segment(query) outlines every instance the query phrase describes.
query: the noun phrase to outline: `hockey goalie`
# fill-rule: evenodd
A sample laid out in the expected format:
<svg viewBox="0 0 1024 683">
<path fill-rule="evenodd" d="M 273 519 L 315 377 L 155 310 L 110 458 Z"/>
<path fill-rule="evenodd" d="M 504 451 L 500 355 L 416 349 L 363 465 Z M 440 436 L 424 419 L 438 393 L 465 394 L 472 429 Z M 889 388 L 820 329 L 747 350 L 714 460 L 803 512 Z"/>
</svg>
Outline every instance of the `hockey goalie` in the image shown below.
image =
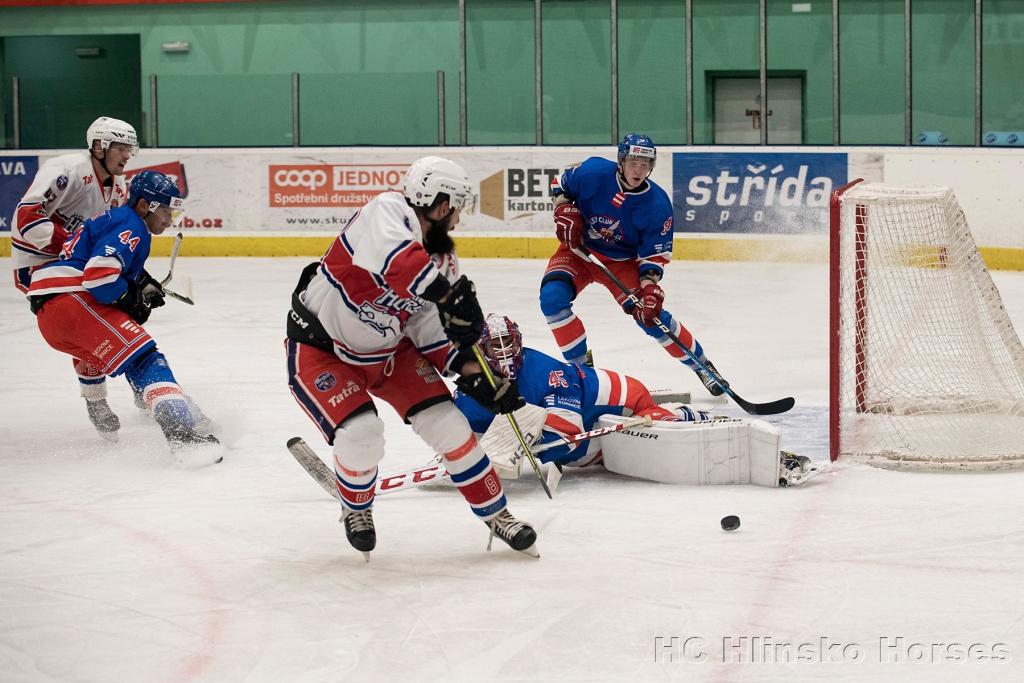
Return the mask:
<svg viewBox="0 0 1024 683">
<path fill-rule="evenodd" d="M 763 421 L 715 417 L 681 404 L 658 405 L 642 382 L 615 371 L 561 362 L 535 349 L 524 347 L 518 325 L 507 317 L 490 314 L 481 341 L 484 354 L 492 368 L 517 381 L 520 393 L 528 404 L 514 414 L 527 444 L 540 462 L 556 468 L 602 465 L 609 471 L 653 481 L 676 484 L 754 484 L 772 487 L 798 484 L 814 471 L 808 458 L 779 450 L 780 431 Z M 516 478 L 531 469 L 524 451 L 505 417 L 492 415 L 469 397 L 456 392 L 456 405 L 465 414 L 502 479 Z M 647 418 L 647 426 L 637 426 L 637 418 Z"/>
</svg>

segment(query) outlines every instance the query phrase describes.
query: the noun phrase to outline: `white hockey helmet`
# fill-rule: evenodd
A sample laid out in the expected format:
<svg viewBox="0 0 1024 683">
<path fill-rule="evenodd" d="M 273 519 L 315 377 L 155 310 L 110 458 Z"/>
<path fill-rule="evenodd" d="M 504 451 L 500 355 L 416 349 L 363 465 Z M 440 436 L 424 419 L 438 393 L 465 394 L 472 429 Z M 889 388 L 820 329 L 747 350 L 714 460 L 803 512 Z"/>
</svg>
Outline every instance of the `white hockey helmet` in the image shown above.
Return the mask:
<svg viewBox="0 0 1024 683">
<path fill-rule="evenodd" d="M 101 150 L 107 150 L 111 143 L 122 143 L 130 146 L 132 156 L 138 153 L 138 141 L 136 131 L 132 125 L 122 120 L 108 117 L 99 117 L 88 128 L 86 138 L 87 146 L 91 151 L 94 140 L 101 140 Z"/>
<path fill-rule="evenodd" d="M 476 204 L 476 197 L 466 172 L 461 166 L 450 160 L 441 157 L 427 156 L 419 159 L 411 164 L 405 176 L 403 189 L 405 198 L 415 207 L 430 207 L 439 193 L 448 194 L 451 208 L 472 214 Z"/>
</svg>

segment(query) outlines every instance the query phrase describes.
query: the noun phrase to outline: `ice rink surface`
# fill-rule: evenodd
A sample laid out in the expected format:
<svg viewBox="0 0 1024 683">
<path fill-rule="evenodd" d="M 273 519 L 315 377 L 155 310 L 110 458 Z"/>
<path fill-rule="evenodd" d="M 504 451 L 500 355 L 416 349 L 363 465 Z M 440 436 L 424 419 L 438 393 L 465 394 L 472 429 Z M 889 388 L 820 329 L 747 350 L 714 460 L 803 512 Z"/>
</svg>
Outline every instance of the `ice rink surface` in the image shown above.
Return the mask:
<svg viewBox="0 0 1024 683">
<path fill-rule="evenodd" d="M 187 471 L 174 466 L 157 427 L 134 408 L 124 379 L 110 381 L 110 402 L 124 423 L 119 444 L 102 442 L 89 424 L 68 359 L 45 346 L 23 299 L 10 287 L 0 288 L 2 427 L 0 469 L 0 681 L 183 683 L 187 681 L 568 681 L 765 680 L 1020 681 L 1024 676 L 1024 474 L 906 474 L 843 463 L 799 488 L 681 487 L 629 480 L 603 472 L 567 472 L 552 502 L 526 478 L 507 487 L 513 511 L 538 527 L 540 561 L 498 546 L 486 553 L 487 532 L 455 490 L 417 490 L 380 499 L 375 508 L 379 544 L 369 565 L 345 541 L 336 506 L 289 456 L 284 441 L 299 434 L 325 456 L 330 450 L 287 391 L 282 341 L 288 300 L 304 259 L 180 259 L 175 272 L 192 277 L 196 307 L 169 300 L 147 325 L 185 388 L 217 423 L 230 450 L 222 465 Z M 668 268 L 666 306 L 694 331 L 719 369 L 748 401 L 796 396 L 797 409 L 770 421 L 783 428 L 783 447 L 824 460 L 827 448 L 827 272 L 824 265 L 679 262 Z M 632 374 L 652 387 L 703 392 L 694 375 L 673 362 L 615 309 L 604 290 L 591 288 L 578 301 L 599 365 Z M 504 312 L 520 322 L 527 343 L 551 354 L 555 349 L 535 302 L 543 261 L 465 260 L 462 267 L 477 284 L 485 309 Z M 380 469 L 385 474 L 427 461 L 431 454 L 386 406 L 389 451 Z M 1024 274 L 993 273 L 1018 330 L 1024 329 Z M 722 532 L 718 520 L 729 513 L 743 518 L 738 532 Z M 148 269 L 159 277 L 167 261 L 155 258 Z"/>
</svg>

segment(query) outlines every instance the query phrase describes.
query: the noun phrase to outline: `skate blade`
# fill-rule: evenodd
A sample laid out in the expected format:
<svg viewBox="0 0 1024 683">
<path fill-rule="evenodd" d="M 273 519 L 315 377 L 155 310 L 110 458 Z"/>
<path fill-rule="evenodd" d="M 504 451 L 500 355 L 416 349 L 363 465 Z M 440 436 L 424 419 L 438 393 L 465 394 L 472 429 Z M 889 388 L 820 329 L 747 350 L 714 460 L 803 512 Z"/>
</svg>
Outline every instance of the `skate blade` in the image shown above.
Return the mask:
<svg viewBox="0 0 1024 683">
<path fill-rule="evenodd" d="M 371 553 L 368 551 L 361 551 L 366 563 L 369 563 L 371 558 Z"/>
<path fill-rule="evenodd" d="M 535 542 L 534 544 L 529 547 L 517 552 L 520 552 L 526 555 L 535 559 L 540 559 L 540 555 Z"/>
<path fill-rule="evenodd" d="M 109 442 L 113 443 L 117 443 L 119 440 L 119 431 L 97 431 L 100 437 Z"/>
<path fill-rule="evenodd" d="M 225 451 L 223 444 L 195 444 L 171 450 L 178 465 L 185 469 L 194 469 L 213 465 L 223 462 Z"/>
</svg>

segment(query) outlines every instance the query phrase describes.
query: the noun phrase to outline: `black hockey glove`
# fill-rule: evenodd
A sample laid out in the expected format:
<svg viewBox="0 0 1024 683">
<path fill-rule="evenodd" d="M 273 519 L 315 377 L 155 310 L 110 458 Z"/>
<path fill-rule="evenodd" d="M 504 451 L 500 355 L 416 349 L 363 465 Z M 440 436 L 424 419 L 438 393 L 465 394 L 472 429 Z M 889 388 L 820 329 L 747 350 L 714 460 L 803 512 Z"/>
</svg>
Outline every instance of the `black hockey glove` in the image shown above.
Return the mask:
<svg viewBox="0 0 1024 683">
<path fill-rule="evenodd" d="M 161 307 L 165 304 L 165 294 L 160 282 L 150 275 L 147 271 L 143 270 L 139 282 L 142 299 L 150 309 Z"/>
<path fill-rule="evenodd" d="M 448 338 L 459 348 L 467 347 L 478 342 L 484 327 L 484 317 L 477 298 L 474 285 L 464 274 L 452 285 L 445 300 L 436 303 L 443 327 Z"/>
<path fill-rule="evenodd" d="M 526 402 L 519 393 L 516 381 L 508 379 L 497 373 L 493 373 L 496 386 L 492 388 L 484 374 L 480 372 L 461 376 L 455 381 L 459 391 L 472 398 L 483 407 L 493 413 L 510 413 L 524 406 Z"/>
<path fill-rule="evenodd" d="M 127 280 L 127 291 L 112 303 L 123 310 L 139 324 L 144 324 L 150 317 L 151 311 L 142 294 L 142 287 L 137 283 Z"/>
</svg>

